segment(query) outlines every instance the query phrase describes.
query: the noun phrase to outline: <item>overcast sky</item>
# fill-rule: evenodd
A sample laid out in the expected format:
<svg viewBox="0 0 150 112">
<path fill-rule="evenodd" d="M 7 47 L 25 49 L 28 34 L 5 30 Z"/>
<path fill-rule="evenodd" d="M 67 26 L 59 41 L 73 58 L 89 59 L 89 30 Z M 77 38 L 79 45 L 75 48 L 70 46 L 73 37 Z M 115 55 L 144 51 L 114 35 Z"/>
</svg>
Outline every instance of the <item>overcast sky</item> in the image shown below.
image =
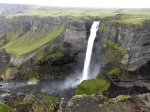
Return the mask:
<svg viewBox="0 0 150 112">
<path fill-rule="evenodd" d="M 150 0 L 0 0 L 0 3 L 7 3 L 22 4 L 43 5 L 53 6 L 70 7 L 92 7 L 109 8 L 150 8 Z"/>
</svg>

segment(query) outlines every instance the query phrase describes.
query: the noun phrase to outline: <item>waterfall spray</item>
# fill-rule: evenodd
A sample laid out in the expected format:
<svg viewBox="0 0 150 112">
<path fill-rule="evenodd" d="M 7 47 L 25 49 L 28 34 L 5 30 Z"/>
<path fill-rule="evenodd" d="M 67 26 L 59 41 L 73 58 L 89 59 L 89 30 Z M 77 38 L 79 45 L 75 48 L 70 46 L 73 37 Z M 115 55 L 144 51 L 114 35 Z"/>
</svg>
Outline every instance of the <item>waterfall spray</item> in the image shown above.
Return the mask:
<svg viewBox="0 0 150 112">
<path fill-rule="evenodd" d="M 94 42 L 96 35 L 96 33 L 99 27 L 99 22 L 97 21 L 93 23 L 91 28 L 90 31 L 91 31 L 90 36 L 88 40 L 87 50 L 86 51 L 86 55 L 84 63 L 83 76 L 81 80 L 82 81 L 88 79 L 89 67 L 91 59 L 92 51 Z"/>
</svg>

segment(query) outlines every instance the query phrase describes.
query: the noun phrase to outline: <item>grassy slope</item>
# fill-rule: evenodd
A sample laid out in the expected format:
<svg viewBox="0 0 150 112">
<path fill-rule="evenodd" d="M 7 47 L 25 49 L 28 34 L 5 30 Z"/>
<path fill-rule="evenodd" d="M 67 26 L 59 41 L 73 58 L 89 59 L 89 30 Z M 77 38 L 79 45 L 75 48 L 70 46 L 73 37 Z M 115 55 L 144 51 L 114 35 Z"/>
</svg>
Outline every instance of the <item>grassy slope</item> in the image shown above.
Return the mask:
<svg viewBox="0 0 150 112">
<path fill-rule="evenodd" d="M 64 24 L 60 26 L 55 26 L 53 29 L 53 30 L 46 32 L 46 26 L 42 28 L 40 32 L 38 30 L 36 31 L 30 31 L 26 33 L 26 34 L 19 38 L 15 40 L 10 42 L 2 48 L 4 48 L 8 51 L 7 52 L 12 54 L 16 56 L 17 55 L 25 54 L 30 52 L 34 50 L 48 42 L 52 40 L 60 34 L 64 29 L 65 24 L 64 26 Z"/>
<path fill-rule="evenodd" d="M 12 109 L 6 105 L 1 103 L 0 104 L 0 112 L 12 112 Z"/>
</svg>

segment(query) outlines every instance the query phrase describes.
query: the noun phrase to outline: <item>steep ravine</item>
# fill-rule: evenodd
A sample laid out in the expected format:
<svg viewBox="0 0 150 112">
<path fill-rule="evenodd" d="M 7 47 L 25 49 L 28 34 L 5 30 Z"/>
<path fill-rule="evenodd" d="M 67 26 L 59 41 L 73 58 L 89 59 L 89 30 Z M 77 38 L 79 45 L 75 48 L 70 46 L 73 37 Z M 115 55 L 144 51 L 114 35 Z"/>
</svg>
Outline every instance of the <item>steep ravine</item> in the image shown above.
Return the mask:
<svg viewBox="0 0 150 112">
<path fill-rule="evenodd" d="M 116 16 L 102 19 L 99 30 L 96 37 L 93 48 L 92 60 L 90 68 L 92 78 L 95 78 L 95 74 L 98 74 L 96 79 L 83 81 L 76 89 L 72 88 L 68 92 L 75 95 L 69 102 L 65 103 L 63 98 L 59 100 L 60 96 L 53 87 L 55 83 L 50 83 L 50 87 L 45 79 L 57 79 L 58 83 L 62 79 L 70 77 L 74 75 L 75 80 L 78 80 L 77 76 L 83 75 L 80 73 L 82 73 L 88 37 L 90 33 L 90 26 L 95 19 L 75 19 L 68 17 L 38 17 L 22 16 L 9 20 L 4 17 L 0 17 L 0 40 L 3 41 L 0 54 L 0 65 L 1 69 L 0 73 L 2 80 L 26 81 L 36 78 L 44 82 L 44 87 L 40 84 L 29 87 L 25 87 L 27 91 L 34 89 L 29 95 L 23 93 L 15 94 L 8 91 L 4 91 L 8 94 L 2 94 L 1 97 L 2 101 L 6 104 L 20 112 L 23 110 L 37 112 L 57 111 L 59 108 L 59 112 L 75 111 L 80 112 L 95 112 L 116 110 L 125 111 L 129 110 L 129 112 L 133 110 L 139 112 L 143 110 L 148 112 L 149 108 L 149 94 L 143 94 L 144 93 L 150 92 L 149 84 L 150 66 L 150 48 L 149 44 L 150 20 L 144 20 L 142 24 L 133 24 L 116 22 L 120 19 L 121 14 Z M 55 90 L 51 97 L 49 94 L 51 89 Z M 121 94 L 125 94 L 128 96 L 121 96 L 113 98 Z M 48 93 L 40 93 L 46 89 Z M 132 94 L 142 94 L 144 95 L 137 95 L 129 96 Z M 63 92 L 70 97 L 70 94 Z M 40 87 L 41 91 L 35 91 L 39 89 Z M 18 83 L 14 83 L 15 87 Z M 130 103 L 131 109 L 129 106 Z M 86 94 L 88 95 L 81 95 Z"/>
<path fill-rule="evenodd" d="M 106 111 L 111 112 L 111 111 L 138 112 L 143 112 L 141 111 L 149 112 L 150 107 L 149 106 L 150 101 L 149 98 L 150 87 L 149 89 L 150 81 L 150 66 L 149 64 L 150 58 L 149 54 L 150 50 L 149 42 L 150 30 L 150 26 L 149 28 L 150 21 L 145 19 L 139 22 L 135 22 L 128 20 L 121 20 L 122 14 L 120 14 L 115 16 L 102 19 L 100 26 L 95 42 L 93 51 L 94 53 L 92 57 L 95 59 L 95 55 L 97 57 L 95 63 L 97 62 L 101 65 L 99 73 L 97 76 L 97 79 L 83 81 L 77 88 L 75 92 L 75 96 L 66 104 L 62 104 L 62 106 L 59 110 L 59 112 L 100 112 Z M 148 94 L 142 94 L 146 92 Z M 127 21 L 129 23 L 124 23 Z"/>
</svg>

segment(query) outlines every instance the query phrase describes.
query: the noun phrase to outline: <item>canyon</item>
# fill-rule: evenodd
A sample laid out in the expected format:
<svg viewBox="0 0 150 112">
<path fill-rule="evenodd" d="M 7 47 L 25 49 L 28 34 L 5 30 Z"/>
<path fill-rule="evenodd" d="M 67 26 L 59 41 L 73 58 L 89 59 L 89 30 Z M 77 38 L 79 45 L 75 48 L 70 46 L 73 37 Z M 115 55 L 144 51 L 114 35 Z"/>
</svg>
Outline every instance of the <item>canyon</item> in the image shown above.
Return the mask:
<svg viewBox="0 0 150 112">
<path fill-rule="evenodd" d="M 41 112 L 87 112 L 113 111 L 139 112 L 144 111 L 148 112 L 150 100 L 149 98 L 150 86 L 150 41 L 149 37 L 150 35 L 150 19 L 146 18 L 136 19 L 140 17 L 129 14 L 120 14 L 120 12 L 115 15 L 106 17 L 89 16 L 83 17 L 74 17 L 69 15 L 65 16 L 60 15 L 58 16 L 40 16 L 22 15 L 11 17 L 6 15 L 17 13 L 19 9 L 23 15 L 28 8 L 28 6 L 22 6 L 25 8 L 19 8 L 13 12 L 7 9 L 7 10 L 1 13 L 0 20 L 0 79 L 1 77 L 0 86 L 1 89 L 0 94 L 0 101 L 4 104 L 1 104 L 3 108 L 7 108 L 9 112 L 11 109 L 18 112 Z M 84 80 L 80 83 L 77 83 L 82 76 L 87 45 L 90 34 L 90 29 L 94 21 L 101 21 L 98 28 L 94 42 L 92 51 L 91 60 L 89 67 L 89 76 L 88 80 Z M 118 110 L 114 108 L 118 106 Z"/>
</svg>

